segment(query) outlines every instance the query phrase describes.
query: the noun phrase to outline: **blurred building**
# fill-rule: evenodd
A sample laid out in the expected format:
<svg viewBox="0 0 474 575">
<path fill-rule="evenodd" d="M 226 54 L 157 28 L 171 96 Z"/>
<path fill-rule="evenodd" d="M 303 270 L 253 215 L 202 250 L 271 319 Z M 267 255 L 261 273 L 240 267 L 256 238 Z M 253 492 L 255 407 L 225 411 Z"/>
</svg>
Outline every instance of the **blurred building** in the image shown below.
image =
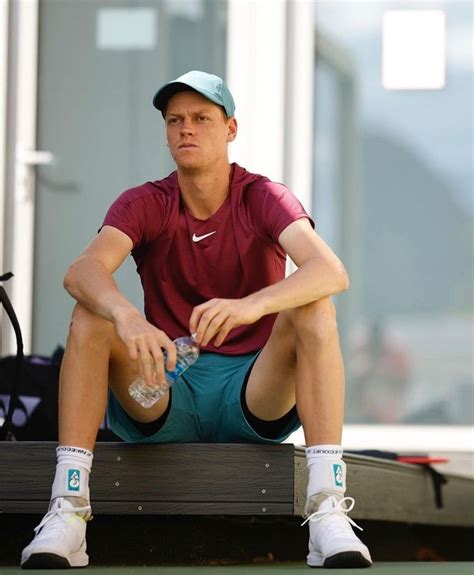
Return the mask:
<svg viewBox="0 0 474 575">
<path fill-rule="evenodd" d="M 95 234 L 111 201 L 126 188 L 167 175 L 174 168 L 167 154 L 162 118 L 150 101 L 159 85 L 191 69 L 202 69 L 225 77 L 236 99 L 239 135 L 230 152 L 233 161 L 289 185 L 313 216 L 319 232 L 343 260 L 351 276 L 351 289 L 336 300 L 348 378 L 347 419 L 352 425 L 375 424 L 393 424 L 442 426 L 444 442 L 472 442 L 473 404 L 473 279 L 472 4 L 460 1 L 326 2 L 295 0 L 0 0 L 0 271 L 14 271 L 15 277 L 6 285 L 20 319 L 28 352 L 50 355 L 57 345 L 64 345 L 73 303 L 61 286 L 65 268 Z M 438 11 L 445 22 L 445 80 L 437 88 L 389 89 L 382 82 L 384 15 L 393 10 Z M 140 283 L 130 260 L 117 274 L 118 284 L 133 301 L 141 308 Z M 375 357 L 383 340 L 403 358 L 402 375 L 394 377 L 393 364 Z M 15 345 L 9 324 L 2 322 L 2 355 L 13 353 Z M 379 343 L 374 345 L 372 329 L 377 324 Z M 361 371 L 363 361 L 378 367 Z M 364 411 L 364 401 L 380 407 Z M 420 46 L 426 30 L 420 26 Z"/>
</svg>

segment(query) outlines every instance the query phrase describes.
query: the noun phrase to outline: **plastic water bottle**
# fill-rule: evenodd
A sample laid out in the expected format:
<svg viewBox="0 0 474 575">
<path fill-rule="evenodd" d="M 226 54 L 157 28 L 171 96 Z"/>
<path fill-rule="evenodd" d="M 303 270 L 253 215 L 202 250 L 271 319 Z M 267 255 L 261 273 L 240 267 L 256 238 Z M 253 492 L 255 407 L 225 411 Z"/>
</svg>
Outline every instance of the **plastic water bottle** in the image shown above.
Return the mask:
<svg viewBox="0 0 474 575">
<path fill-rule="evenodd" d="M 141 375 L 130 385 L 129 390 L 130 395 L 141 405 L 146 408 L 152 407 L 168 390 L 187 368 L 195 362 L 199 356 L 199 347 L 192 337 L 184 336 L 174 340 L 177 350 L 177 357 L 175 369 L 171 371 L 165 370 L 165 382 L 156 384 L 152 386 L 147 385 L 143 376 Z M 164 351 L 164 361 L 166 362 L 167 355 Z M 152 376 L 155 378 L 155 371 Z"/>
</svg>

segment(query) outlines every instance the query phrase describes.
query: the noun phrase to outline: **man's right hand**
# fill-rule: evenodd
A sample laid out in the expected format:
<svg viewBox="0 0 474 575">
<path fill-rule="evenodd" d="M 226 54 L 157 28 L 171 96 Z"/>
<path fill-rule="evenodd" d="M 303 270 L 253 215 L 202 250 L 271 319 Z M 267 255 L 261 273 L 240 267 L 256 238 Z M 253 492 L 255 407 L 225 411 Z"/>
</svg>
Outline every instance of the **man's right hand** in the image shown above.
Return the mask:
<svg viewBox="0 0 474 575">
<path fill-rule="evenodd" d="M 176 364 L 176 346 L 166 333 L 149 323 L 143 315 L 137 310 L 128 310 L 117 313 L 115 323 L 118 334 L 127 346 L 131 360 L 137 362 L 139 372 L 143 375 L 147 385 L 165 382 L 164 361 L 163 350 L 167 353 L 166 369 L 170 371 L 174 369 Z"/>
</svg>

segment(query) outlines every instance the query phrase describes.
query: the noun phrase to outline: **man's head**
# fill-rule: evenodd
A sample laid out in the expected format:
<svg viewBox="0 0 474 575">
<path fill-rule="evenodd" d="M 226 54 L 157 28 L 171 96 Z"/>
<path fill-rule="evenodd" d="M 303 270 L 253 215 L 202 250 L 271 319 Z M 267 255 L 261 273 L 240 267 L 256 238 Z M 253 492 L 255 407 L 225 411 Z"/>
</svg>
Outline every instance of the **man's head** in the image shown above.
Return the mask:
<svg viewBox="0 0 474 575">
<path fill-rule="evenodd" d="M 168 101 L 171 97 L 181 91 L 195 91 L 214 103 L 222 107 L 227 118 L 234 117 L 235 105 L 232 95 L 230 91 L 221 78 L 215 75 L 200 71 L 193 70 L 164 85 L 158 90 L 153 99 L 153 104 L 162 114 L 165 118 Z"/>
<path fill-rule="evenodd" d="M 162 87 L 156 94 L 153 102 L 165 119 L 168 148 L 179 169 L 213 169 L 228 163 L 227 148 L 228 143 L 234 140 L 237 132 L 237 123 L 234 117 L 234 103 L 231 95 L 220 78 L 203 72 L 191 72 Z"/>
</svg>

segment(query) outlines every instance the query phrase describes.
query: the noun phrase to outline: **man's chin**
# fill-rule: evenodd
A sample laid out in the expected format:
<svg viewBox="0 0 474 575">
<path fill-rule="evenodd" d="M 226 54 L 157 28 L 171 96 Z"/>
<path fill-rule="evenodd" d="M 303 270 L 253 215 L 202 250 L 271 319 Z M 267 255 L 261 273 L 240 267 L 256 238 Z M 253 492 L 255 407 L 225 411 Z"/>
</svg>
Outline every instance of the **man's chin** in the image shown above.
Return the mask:
<svg viewBox="0 0 474 575">
<path fill-rule="evenodd" d="M 180 162 L 176 162 L 176 164 L 179 169 L 186 170 L 197 170 L 203 167 L 201 162 L 194 161 L 178 161 Z"/>
<path fill-rule="evenodd" d="M 178 168 L 191 168 L 198 167 L 200 164 L 199 158 L 195 156 L 194 157 L 190 154 L 183 154 L 179 152 L 172 154 L 173 159 Z"/>
<path fill-rule="evenodd" d="M 175 159 L 176 166 L 181 170 L 193 171 L 196 170 L 201 170 L 209 167 L 213 163 L 208 160 L 202 158 L 182 157 L 177 156 Z"/>
</svg>

